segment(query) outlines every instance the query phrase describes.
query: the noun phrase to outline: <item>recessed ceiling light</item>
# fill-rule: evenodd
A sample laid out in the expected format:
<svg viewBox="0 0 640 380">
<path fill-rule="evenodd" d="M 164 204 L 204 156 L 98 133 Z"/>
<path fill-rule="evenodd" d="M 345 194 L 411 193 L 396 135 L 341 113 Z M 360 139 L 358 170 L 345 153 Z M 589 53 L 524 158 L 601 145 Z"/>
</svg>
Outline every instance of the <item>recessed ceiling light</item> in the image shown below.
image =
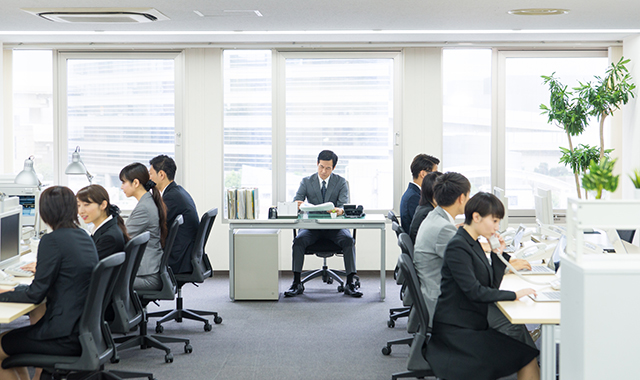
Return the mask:
<svg viewBox="0 0 640 380">
<path fill-rule="evenodd" d="M 529 8 L 527 9 L 517 9 L 508 11 L 509 14 L 518 15 L 544 16 L 549 15 L 560 15 L 569 13 L 568 9 L 541 8 Z"/>
</svg>

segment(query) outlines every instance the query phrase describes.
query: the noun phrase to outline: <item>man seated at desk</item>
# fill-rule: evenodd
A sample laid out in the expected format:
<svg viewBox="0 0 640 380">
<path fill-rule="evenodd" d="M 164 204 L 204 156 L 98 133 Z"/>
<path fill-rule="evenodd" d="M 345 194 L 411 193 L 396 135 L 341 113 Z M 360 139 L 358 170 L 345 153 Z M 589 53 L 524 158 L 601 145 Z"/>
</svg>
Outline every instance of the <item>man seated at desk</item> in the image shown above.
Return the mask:
<svg viewBox="0 0 640 380">
<path fill-rule="evenodd" d="M 301 282 L 301 276 L 306 248 L 322 238 L 331 240 L 342 248 L 347 279 L 344 288 L 344 294 L 354 297 L 361 297 L 362 293 L 354 286 L 353 279 L 356 273 L 355 262 L 355 251 L 354 240 L 350 233 L 347 229 L 308 230 L 301 229 L 294 240 L 292 249 L 293 263 L 293 282 L 289 290 L 284 292 L 285 298 L 303 294 L 304 286 Z M 347 182 L 343 177 L 333 173 L 338 160 L 337 154 L 329 150 L 324 150 L 318 155 L 317 163 L 318 172 L 310 176 L 303 178 L 294 199 L 298 204 L 298 208 L 306 199 L 309 204 L 321 204 L 327 202 L 332 202 L 336 208 L 337 214 L 341 216 L 344 212 L 342 206 L 350 201 Z"/>
</svg>

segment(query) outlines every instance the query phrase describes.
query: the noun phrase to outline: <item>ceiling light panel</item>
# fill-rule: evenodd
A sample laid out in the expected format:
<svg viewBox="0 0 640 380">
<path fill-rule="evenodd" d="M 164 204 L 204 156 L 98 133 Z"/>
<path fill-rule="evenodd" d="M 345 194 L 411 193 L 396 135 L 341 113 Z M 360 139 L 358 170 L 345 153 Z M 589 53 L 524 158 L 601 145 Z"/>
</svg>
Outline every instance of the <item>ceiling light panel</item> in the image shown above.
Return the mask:
<svg viewBox="0 0 640 380">
<path fill-rule="evenodd" d="M 145 23 L 170 19 L 154 8 L 24 8 L 21 10 L 45 19 L 49 21 L 65 23 L 99 23 L 103 24 L 108 23 L 124 24 L 137 23 Z"/>
</svg>

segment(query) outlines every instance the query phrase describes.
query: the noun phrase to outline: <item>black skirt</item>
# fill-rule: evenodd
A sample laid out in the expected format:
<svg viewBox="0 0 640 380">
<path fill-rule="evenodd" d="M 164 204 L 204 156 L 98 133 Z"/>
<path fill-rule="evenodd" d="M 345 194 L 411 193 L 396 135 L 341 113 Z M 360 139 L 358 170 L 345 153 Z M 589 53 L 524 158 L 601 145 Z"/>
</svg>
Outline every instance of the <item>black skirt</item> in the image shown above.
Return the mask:
<svg viewBox="0 0 640 380">
<path fill-rule="evenodd" d="M 39 326 L 36 324 L 8 331 L 2 338 L 1 343 L 3 351 L 10 356 L 24 353 L 33 354 L 53 355 L 72 356 L 79 356 L 82 350 L 78 337 L 78 333 L 73 333 L 69 336 L 45 340 L 37 340 L 29 337 L 29 332 Z"/>
<path fill-rule="evenodd" d="M 513 374 L 528 364 L 540 354 L 538 350 L 524 343 L 518 341 L 493 329 L 481 330 L 475 330 L 439 323 L 434 323 L 432 336 L 426 348 L 425 356 L 437 377 L 449 380 L 493 380 Z"/>
</svg>

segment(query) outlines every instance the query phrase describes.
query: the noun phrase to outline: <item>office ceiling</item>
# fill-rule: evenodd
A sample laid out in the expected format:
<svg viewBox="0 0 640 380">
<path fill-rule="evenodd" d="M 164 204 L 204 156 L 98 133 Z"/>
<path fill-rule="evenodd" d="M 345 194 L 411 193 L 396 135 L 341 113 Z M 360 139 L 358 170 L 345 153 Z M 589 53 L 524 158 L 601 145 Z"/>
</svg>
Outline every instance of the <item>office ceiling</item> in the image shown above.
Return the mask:
<svg viewBox="0 0 640 380">
<path fill-rule="evenodd" d="M 359 43 L 387 43 L 391 42 L 466 45 L 481 41 L 501 42 L 618 41 L 630 35 L 640 34 L 640 1 L 634 0 L 338 0 L 106 0 L 1 0 L 0 5 L 0 41 L 7 44 L 32 43 L 157 43 L 162 44 L 187 43 L 237 44 L 263 42 L 286 44 Z M 52 22 L 21 10 L 28 8 L 97 7 L 115 8 L 138 7 L 155 8 L 170 20 L 136 24 L 73 24 Z M 513 9 L 547 7 L 569 9 L 569 14 L 546 16 L 517 16 L 506 13 Z"/>
</svg>

